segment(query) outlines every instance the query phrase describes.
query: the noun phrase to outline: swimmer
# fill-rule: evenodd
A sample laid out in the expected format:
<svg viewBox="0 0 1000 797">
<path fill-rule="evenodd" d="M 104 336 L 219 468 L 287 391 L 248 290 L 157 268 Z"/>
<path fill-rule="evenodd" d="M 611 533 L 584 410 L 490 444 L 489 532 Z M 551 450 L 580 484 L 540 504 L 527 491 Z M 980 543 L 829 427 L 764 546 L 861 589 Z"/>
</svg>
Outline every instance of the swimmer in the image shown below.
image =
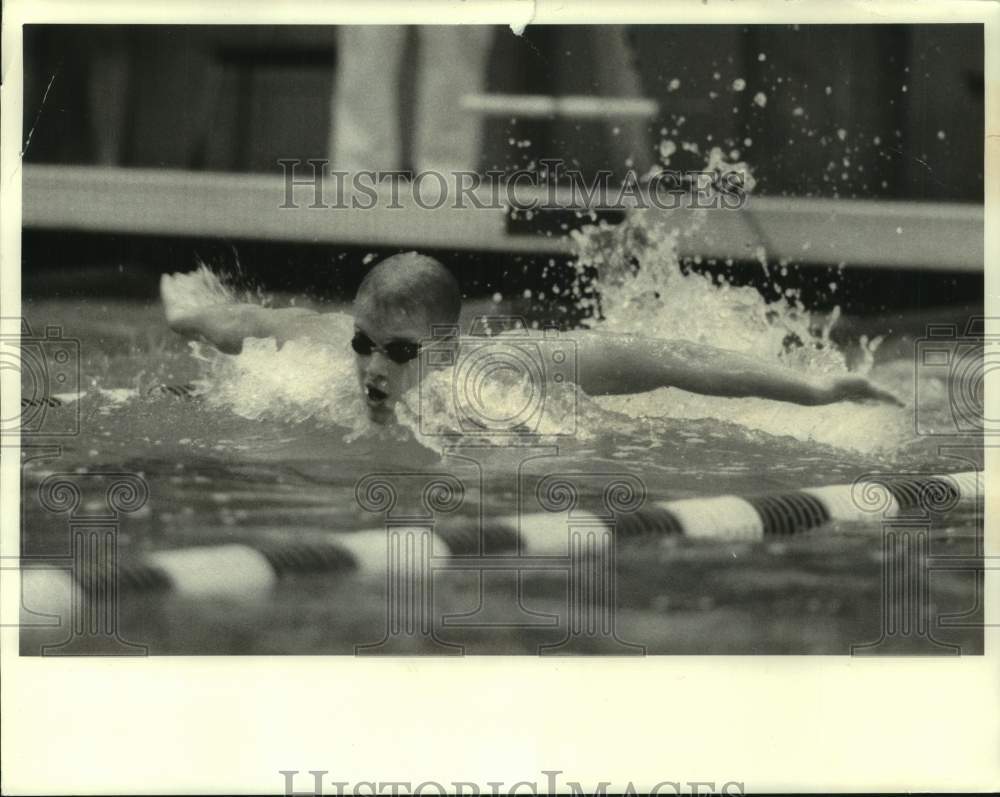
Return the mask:
<svg viewBox="0 0 1000 797">
<path fill-rule="evenodd" d="M 570 334 L 577 351 L 576 383 L 586 394 L 599 395 L 638 393 L 661 387 L 673 387 L 700 394 L 730 397 L 757 397 L 805 405 L 819 405 L 842 401 L 873 401 L 903 406 L 896 397 L 860 376 L 815 377 L 731 351 L 681 340 L 666 340 L 577 329 Z M 371 421 L 384 424 L 395 420 L 394 404 L 417 383 L 421 342 L 427 343 L 440 328 L 457 325 L 461 306 L 461 292 L 453 275 L 435 259 L 413 251 L 383 259 L 364 277 L 353 303 L 354 333 L 351 341 L 360 391 Z M 338 325 L 330 323 L 331 316 L 300 308 L 271 309 L 245 303 L 186 304 L 181 282 L 189 275 L 163 275 L 160 289 L 169 327 L 186 337 L 204 340 L 226 353 L 239 353 L 246 338 L 275 338 L 279 343 L 304 337 L 330 344 Z"/>
</svg>

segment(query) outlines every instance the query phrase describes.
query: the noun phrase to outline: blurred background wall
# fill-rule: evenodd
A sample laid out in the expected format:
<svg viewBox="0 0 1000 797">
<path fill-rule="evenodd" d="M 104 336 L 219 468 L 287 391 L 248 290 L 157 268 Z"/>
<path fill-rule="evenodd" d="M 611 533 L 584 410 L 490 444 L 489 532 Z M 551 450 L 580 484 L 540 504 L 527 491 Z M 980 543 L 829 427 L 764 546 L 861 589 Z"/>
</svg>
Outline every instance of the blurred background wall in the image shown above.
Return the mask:
<svg viewBox="0 0 1000 797">
<path fill-rule="evenodd" d="M 663 139 L 734 149 L 755 168 L 761 194 L 983 201 L 983 33 L 980 25 L 842 26 L 633 26 L 626 29 L 638 91 L 659 103 L 660 117 L 647 124 L 650 151 Z M 329 27 L 35 26 L 25 28 L 25 132 L 32 131 L 27 162 L 118 165 L 202 170 L 275 172 L 278 158 L 329 158 L 328 142 L 335 106 L 332 97 L 338 61 L 337 30 Z M 518 38 L 507 28 L 496 28 L 486 60 L 486 91 L 496 93 L 611 95 L 622 92 L 614 54 L 593 28 L 533 26 Z M 513 169 L 544 157 L 562 157 L 587 170 L 623 168 L 622 129 L 599 120 L 519 120 L 500 116 L 486 121 L 479 158 L 479 168 Z M 403 44 L 399 117 L 403 163 L 412 165 L 413 73 L 419 44 L 411 29 Z M 674 168 L 698 167 L 704 158 L 682 150 L 671 161 Z M 650 153 L 632 153 L 638 166 Z"/>
<path fill-rule="evenodd" d="M 530 168 L 544 158 L 559 158 L 587 173 L 606 168 L 620 174 L 628 163 L 641 172 L 668 152 L 670 169 L 700 169 L 711 146 L 749 163 L 757 180 L 756 195 L 954 202 L 975 213 L 983 202 L 984 47 L 982 25 L 886 25 L 819 26 L 530 26 L 521 37 L 500 26 L 471 39 L 488 42 L 476 59 L 456 58 L 457 49 L 427 49 L 427 29 L 398 28 L 371 52 L 372 73 L 357 106 L 385 82 L 392 83 L 398 107 L 373 114 L 382 122 L 359 127 L 377 133 L 391 130 L 402 168 L 418 168 L 419 120 L 429 110 L 418 89 L 427 67 L 450 80 L 471 61 L 486 64 L 478 82 L 486 95 L 641 96 L 657 103 L 656 119 L 485 116 L 473 157 L 479 170 Z M 329 158 L 339 168 L 331 142 L 344 115 L 336 97 L 345 62 L 362 75 L 369 59 L 352 56 L 342 30 L 331 26 L 26 26 L 25 31 L 25 163 L 157 168 L 180 171 L 183 179 L 197 172 L 260 173 L 280 181 L 279 158 Z M 389 247 L 204 236 L 138 234 L 125 230 L 99 232 L 39 225 L 22 230 L 22 274 L 25 295 L 129 294 L 154 299 L 160 271 L 188 271 L 200 260 L 269 290 L 349 298 L 372 258 L 396 251 Z M 983 271 L 881 267 L 876 261 L 832 265 L 810 261 L 806 250 L 784 257 L 768 248 L 768 258 L 793 268 L 782 284 L 800 289 L 807 305 L 858 314 L 908 307 L 923 318 L 929 305 L 960 304 L 982 309 Z M 469 296 L 547 291 L 551 283 L 574 273 L 569 256 L 481 250 L 466 244 L 427 251 L 455 270 Z M 734 262 L 708 259 L 696 266 L 741 284 L 770 285 L 767 269 L 748 253 Z M 449 126 L 466 110 L 442 111 L 440 124 Z M 885 247 L 896 246 L 896 222 L 886 225 Z M 523 219 L 508 219 L 508 231 L 528 232 Z M 586 219 L 568 212 L 566 223 L 579 226 Z M 549 213 L 542 221 L 555 226 L 563 216 Z"/>
</svg>

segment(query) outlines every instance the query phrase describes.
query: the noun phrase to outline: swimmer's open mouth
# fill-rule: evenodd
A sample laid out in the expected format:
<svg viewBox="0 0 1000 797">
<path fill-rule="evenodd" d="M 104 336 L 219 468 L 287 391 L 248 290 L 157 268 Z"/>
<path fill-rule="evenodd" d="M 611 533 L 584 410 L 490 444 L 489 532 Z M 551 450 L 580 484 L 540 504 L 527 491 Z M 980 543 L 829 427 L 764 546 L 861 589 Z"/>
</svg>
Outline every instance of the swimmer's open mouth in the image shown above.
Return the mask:
<svg viewBox="0 0 1000 797">
<path fill-rule="evenodd" d="M 387 393 L 371 385 L 366 385 L 365 389 L 367 398 L 369 403 L 380 404 L 386 401 L 389 397 Z"/>
</svg>

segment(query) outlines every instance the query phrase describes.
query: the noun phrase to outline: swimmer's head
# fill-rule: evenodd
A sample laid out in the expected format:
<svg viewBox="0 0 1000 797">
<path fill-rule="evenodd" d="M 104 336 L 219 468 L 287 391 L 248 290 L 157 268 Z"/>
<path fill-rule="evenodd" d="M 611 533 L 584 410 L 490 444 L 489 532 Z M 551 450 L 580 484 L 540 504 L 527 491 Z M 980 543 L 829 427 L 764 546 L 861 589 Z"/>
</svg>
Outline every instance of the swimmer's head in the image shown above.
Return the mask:
<svg viewBox="0 0 1000 797">
<path fill-rule="evenodd" d="M 393 408 L 397 400 L 417 382 L 419 371 L 419 342 L 431 337 L 433 326 L 456 325 L 461 307 L 461 294 L 457 281 L 445 267 L 433 258 L 413 252 L 391 256 L 377 264 L 364 278 L 354 300 L 354 348 L 357 374 L 370 419 L 380 423 L 389 422 L 394 416 Z"/>
</svg>

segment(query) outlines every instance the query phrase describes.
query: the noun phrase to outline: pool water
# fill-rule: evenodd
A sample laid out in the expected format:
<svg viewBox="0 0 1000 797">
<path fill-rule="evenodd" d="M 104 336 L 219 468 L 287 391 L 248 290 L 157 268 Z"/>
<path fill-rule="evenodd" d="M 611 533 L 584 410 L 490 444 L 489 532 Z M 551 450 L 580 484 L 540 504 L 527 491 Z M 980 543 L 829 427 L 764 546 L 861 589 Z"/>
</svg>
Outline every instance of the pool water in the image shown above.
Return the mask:
<svg viewBox="0 0 1000 797">
<path fill-rule="evenodd" d="M 171 548 L 323 539 L 332 532 L 354 533 L 427 516 L 423 490 L 435 478 L 456 484 L 453 503 L 433 517 L 477 528 L 495 518 L 551 509 L 553 484 L 568 483 L 580 507 L 600 510 L 609 483 L 627 482 L 639 502 L 768 493 L 851 482 L 868 474 L 940 474 L 980 468 L 983 440 L 956 428 L 954 398 L 962 400 L 965 418 L 982 418 L 982 369 L 930 365 L 919 357 L 925 316 L 917 312 L 907 330 L 884 340 L 888 322 L 856 336 L 838 315 L 810 312 L 774 271 L 769 291 L 738 287 L 692 270 L 677 255 L 682 230 L 671 227 L 670 217 L 635 211 L 620 225 L 595 224 L 576 232 L 576 280 L 550 286 L 549 295 L 467 299 L 460 322 L 464 332 L 505 324 L 536 299 L 585 312 L 596 329 L 699 342 L 748 354 L 820 378 L 859 370 L 899 396 L 906 408 L 853 404 L 805 407 L 757 399 L 705 397 L 667 388 L 631 395 L 588 398 L 573 385 L 571 331 L 521 339 L 463 344 L 454 368 L 437 368 L 399 402 L 397 425 L 377 427 L 367 420 L 354 374 L 349 307 L 329 305 L 331 336 L 323 341 L 248 340 L 237 357 L 184 341 L 167 329 L 160 304 L 79 298 L 29 301 L 23 311 L 37 338 L 51 325 L 78 343 L 79 392 L 74 396 L 74 357 L 53 358 L 46 376 L 37 364 L 59 345 L 50 341 L 31 345 L 36 365 L 21 372 L 24 395 L 31 400 L 47 382 L 63 404 L 30 407 L 23 423 L 46 433 L 26 436 L 23 457 L 23 556 L 36 560 L 69 555 L 71 527 L 106 512 L 108 474 L 127 474 L 149 492 L 142 506 L 115 518 L 118 553 L 124 560 Z M 759 543 L 697 541 L 668 536 L 617 541 L 609 570 L 571 571 L 562 566 L 486 572 L 481 561 L 434 569 L 426 633 L 387 635 L 391 578 L 344 571 L 282 581 L 272 590 L 238 597 L 125 592 L 119 599 L 120 637 L 158 653 L 351 653 L 357 651 L 503 653 L 572 652 L 619 653 L 846 653 L 862 645 L 876 652 L 982 651 L 980 582 L 975 568 L 982 532 L 976 505 L 910 523 L 917 548 L 926 533 L 928 556 L 962 556 L 965 568 L 928 570 L 877 515 L 867 524 L 830 523 L 811 533 Z M 170 283 L 172 300 L 193 306 L 236 300 L 269 301 L 200 267 Z M 577 625 L 580 584 L 607 578 L 615 595 L 602 623 Z M 65 473 L 81 493 L 75 517 L 43 494 L 47 476 Z M 22 636 L 22 651 L 33 654 L 67 634 L 29 614 Z M 912 596 L 903 608 L 882 603 L 902 571 Z M 934 343 L 951 351 L 953 362 L 975 361 L 976 349 L 956 340 Z M 238 585 L 241 572 L 211 573 L 213 580 Z M 98 649 L 105 640 L 76 635 L 74 645 Z M 393 506 L 378 504 L 388 489 L 397 495 Z M 271 297 L 276 306 L 308 297 Z"/>
<path fill-rule="evenodd" d="M 874 352 L 871 376 L 906 400 L 907 409 L 844 404 L 808 409 L 749 399 L 711 399 L 672 390 L 594 400 L 576 397 L 576 435 L 422 435 L 419 422 L 384 430 L 364 424 L 352 400 L 349 351 L 275 350 L 271 341 L 254 342 L 240 357 L 219 357 L 181 340 L 167 329 L 159 303 L 90 299 L 26 301 L 23 314 L 34 331 L 54 324 L 79 342 L 82 399 L 45 409 L 44 429 L 72 428 L 78 411 L 80 433 L 23 439 L 23 555 L 29 560 L 67 555 L 69 543 L 67 517 L 42 506 L 37 488 L 52 473 L 136 473 L 148 486 L 149 498 L 139 511 L 119 517 L 118 543 L 120 555 L 225 542 L 319 538 L 331 531 L 383 528 L 386 517 L 359 507 L 355 485 L 366 476 L 383 473 L 400 491 L 400 506 L 414 500 L 427 474 L 451 473 L 465 488 L 462 512 L 496 515 L 540 510 L 536 487 L 547 476 L 567 473 L 585 501 L 595 499 L 611 477 L 628 475 L 640 482 L 649 500 L 759 493 L 848 482 L 868 473 L 946 473 L 974 468 L 981 456 L 981 440 L 915 434 L 913 338 L 898 337 Z M 661 537 L 617 545 L 615 633 L 567 637 L 567 572 L 527 570 L 519 578 L 459 569 L 435 572 L 433 616 L 453 618 L 435 627 L 436 641 L 421 636 L 404 640 L 394 652 L 537 653 L 544 645 L 557 652 L 628 653 L 845 653 L 883 637 L 883 586 L 897 552 L 885 551 L 880 521 L 866 526 L 832 524 L 810 533 L 765 543 L 703 542 Z M 124 594 L 120 606 L 120 636 L 157 654 L 351 653 L 386 636 L 385 579 L 347 573 L 298 579 L 251 599 L 198 599 L 166 594 Z M 982 610 L 975 571 L 935 571 L 926 608 L 931 634 L 897 635 L 876 652 L 941 653 L 949 643 L 966 654 L 982 652 Z M 930 554 L 975 557 L 980 551 L 982 530 L 976 507 L 963 507 L 929 520 Z M 921 422 L 949 429 L 948 383 L 921 373 Z M 27 614 L 21 651 L 28 656 L 66 637 L 67 631 Z M 161 385 L 198 385 L 195 398 L 154 389 Z M 463 322 L 497 307 L 486 301 L 469 304 Z M 943 442 L 962 447 L 939 454 Z"/>
</svg>

